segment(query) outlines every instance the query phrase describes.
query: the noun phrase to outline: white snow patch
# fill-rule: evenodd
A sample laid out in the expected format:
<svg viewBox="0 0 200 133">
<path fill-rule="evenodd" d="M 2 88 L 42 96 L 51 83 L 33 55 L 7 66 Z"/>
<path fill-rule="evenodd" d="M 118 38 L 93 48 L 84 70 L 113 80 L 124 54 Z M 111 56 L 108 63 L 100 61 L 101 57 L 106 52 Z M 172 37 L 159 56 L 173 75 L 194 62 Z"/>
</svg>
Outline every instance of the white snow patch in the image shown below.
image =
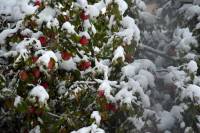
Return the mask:
<svg viewBox="0 0 200 133">
<path fill-rule="evenodd" d="M 101 117 L 98 111 L 93 111 L 91 115 L 91 118 L 95 119 L 97 125 L 100 125 L 101 119 Z"/>
<path fill-rule="evenodd" d="M 137 42 L 139 42 L 140 38 L 140 31 L 136 24 L 135 25 L 135 20 L 132 18 L 128 16 L 127 16 L 123 18 L 121 22 L 122 25 L 124 29 L 123 29 L 115 34 L 118 36 L 123 37 L 124 42 L 128 43 L 126 44 L 131 44 L 132 39 L 133 39 Z"/>
<path fill-rule="evenodd" d="M 77 69 L 76 64 L 73 59 L 73 58 L 68 59 L 70 60 L 63 60 L 59 63 L 59 67 L 65 70 L 69 71 Z"/>
<path fill-rule="evenodd" d="M 187 71 L 188 69 L 190 73 L 193 73 L 197 72 L 198 68 L 197 63 L 195 61 L 191 60 L 187 65 Z"/>
<path fill-rule="evenodd" d="M 15 98 L 14 105 L 16 108 L 21 102 L 22 98 L 20 96 L 16 96 Z"/>
<path fill-rule="evenodd" d="M 62 25 L 62 29 L 65 30 L 67 30 L 67 32 L 72 34 L 76 34 L 75 29 L 74 31 L 75 26 L 71 24 L 71 23 L 67 21 L 68 22 L 66 22 Z"/>
<path fill-rule="evenodd" d="M 190 98 L 192 102 L 199 104 L 200 104 L 200 87 L 196 85 L 192 84 L 190 85 L 185 89 L 183 91 L 181 97 L 181 99 Z"/>
<path fill-rule="evenodd" d="M 56 15 L 56 11 L 52 8 L 47 6 L 46 8 L 41 11 L 38 15 L 39 19 L 37 20 L 39 24 L 42 24 L 42 22 L 48 22 L 52 20 L 53 20 L 54 16 Z"/>
<path fill-rule="evenodd" d="M 30 130 L 29 133 L 41 133 L 40 130 L 40 126 L 38 124 L 37 126 Z"/>
<path fill-rule="evenodd" d="M 122 61 L 126 60 L 125 59 L 125 55 L 124 57 L 125 52 L 123 47 L 121 46 L 119 46 L 114 52 L 114 56 L 112 60 L 112 61 L 116 61 L 118 58 L 122 58 Z"/>
<path fill-rule="evenodd" d="M 48 99 L 49 99 L 49 96 L 47 92 L 43 86 L 39 85 L 38 85 L 32 89 L 29 94 L 31 96 L 38 97 L 39 102 L 43 104 L 46 104 Z"/>
<path fill-rule="evenodd" d="M 54 59 L 55 62 L 59 61 L 58 60 L 54 52 L 52 51 L 46 51 L 41 55 L 43 56 L 40 56 L 36 63 L 40 65 L 43 65 L 47 67 L 48 69 L 48 64 L 51 58 Z M 58 63 L 54 64 L 57 65 L 57 64 Z M 55 67 L 57 67 L 56 65 Z"/>
<path fill-rule="evenodd" d="M 159 124 L 158 122 L 157 126 L 160 131 L 168 130 L 167 129 L 169 130 L 174 126 L 175 120 L 171 113 L 166 111 L 162 111 L 164 112 L 160 112 L 159 115 L 160 117 L 158 118 Z"/>
<path fill-rule="evenodd" d="M 77 131 L 73 131 L 70 133 L 105 133 L 105 131 L 103 129 L 99 128 L 98 127 L 96 124 L 92 124 L 91 126 L 85 127 L 82 128 Z"/>
</svg>

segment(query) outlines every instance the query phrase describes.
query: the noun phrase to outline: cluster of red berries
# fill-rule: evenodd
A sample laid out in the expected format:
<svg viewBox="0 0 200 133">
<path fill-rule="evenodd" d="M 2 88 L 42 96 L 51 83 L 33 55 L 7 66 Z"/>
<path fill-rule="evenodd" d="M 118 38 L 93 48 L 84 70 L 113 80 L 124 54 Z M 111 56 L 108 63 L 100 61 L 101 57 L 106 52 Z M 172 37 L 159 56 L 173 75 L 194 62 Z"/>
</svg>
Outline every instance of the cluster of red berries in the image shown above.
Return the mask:
<svg viewBox="0 0 200 133">
<path fill-rule="evenodd" d="M 42 75 L 39 69 L 40 68 L 34 68 L 31 72 L 25 71 L 27 70 L 23 70 L 19 72 L 19 76 L 20 80 L 25 81 L 27 81 L 31 75 L 36 79 L 32 82 L 34 83 L 37 82 L 37 78 L 38 80 L 41 76 Z M 48 83 L 46 82 L 42 82 L 41 85 L 42 86 L 46 89 L 49 87 Z"/>
</svg>

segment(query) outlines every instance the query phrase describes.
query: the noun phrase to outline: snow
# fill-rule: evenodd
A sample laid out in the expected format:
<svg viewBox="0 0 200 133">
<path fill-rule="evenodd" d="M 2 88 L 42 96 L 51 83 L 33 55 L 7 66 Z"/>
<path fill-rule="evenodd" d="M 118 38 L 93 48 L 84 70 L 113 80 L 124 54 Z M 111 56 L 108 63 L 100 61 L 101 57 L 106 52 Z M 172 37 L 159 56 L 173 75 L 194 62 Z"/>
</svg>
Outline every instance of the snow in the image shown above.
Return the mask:
<svg viewBox="0 0 200 133">
<path fill-rule="evenodd" d="M 132 91 L 133 90 L 129 91 L 128 88 L 122 88 L 116 95 L 115 97 L 117 101 L 121 101 L 121 104 L 125 104 L 130 107 L 131 107 L 133 101 L 134 104 L 135 102 L 136 104 L 137 97 L 132 95 Z"/>
<path fill-rule="evenodd" d="M 77 2 L 80 6 L 84 8 L 85 6 L 86 8 L 88 4 L 87 0 L 77 0 Z"/>
<path fill-rule="evenodd" d="M 136 60 L 132 63 L 127 65 L 122 68 L 122 73 L 123 71 L 124 76 L 129 77 L 134 77 L 141 69 L 148 70 L 151 72 L 155 72 L 156 68 L 154 64 L 154 63 L 147 59 L 140 59 Z"/>
<path fill-rule="evenodd" d="M 29 58 L 33 55 L 37 55 L 39 58 L 34 66 L 44 66 L 48 67 L 49 62 L 51 58 L 56 61 L 56 68 L 63 69 L 69 72 L 77 69 L 77 63 L 83 60 L 95 60 L 95 67 L 89 69 L 90 74 L 94 74 L 92 78 L 84 77 L 86 74 L 81 77 L 82 81 L 76 81 L 76 83 L 72 83 L 71 87 L 76 87 L 73 91 L 76 94 L 83 89 L 82 84 L 95 83 L 94 89 L 102 90 L 108 103 L 114 103 L 120 109 L 120 105 L 126 104 L 131 108 L 133 104 L 145 110 L 141 117 L 136 116 L 127 118 L 132 122 L 134 130 L 143 131 L 143 127 L 147 126 L 146 130 L 151 126 L 155 124 L 159 132 L 170 133 L 170 130 L 177 125 L 189 132 L 193 128 L 187 127 L 183 117 L 184 112 L 190 103 L 200 105 L 200 76 L 195 75 L 198 69 L 197 62 L 194 60 L 197 58 L 194 48 L 198 46 L 198 42 L 193 30 L 186 27 L 185 28 L 169 29 L 175 31 L 172 38 L 168 37 L 168 30 L 164 30 L 159 23 L 158 17 L 147 12 L 148 8 L 142 0 L 132 0 L 133 8 L 139 8 L 139 13 L 140 20 L 125 15 L 124 13 L 129 8 L 125 0 L 101 0 L 93 5 L 88 5 L 88 0 L 77 0 L 78 6 L 73 9 L 72 10 L 80 8 L 88 13 L 91 18 L 80 23 L 84 28 L 84 32 L 80 32 L 76 33 L 74 20 L 66 21 L 60 28 L 59 21 L 55 18 L 59 13 L 69 15 L 67 11 L 63 13 L 46 5 L 43 10 L 39 13 L 39 18 L 35 18 L 39 24 L 46 22 L 47 28 L 56 28 L 60 30 L 67 31 L 66 37 L 70 34 L 75 34 L 80 37 L 84 36 L 88 39 L 92 39 L 97 31 L 95 27 L 95 19 L 101 14 L 105 15 L 108 5 L 112 2 L 119 4 L 119 9 L 122 16 L 120 31 L 115 33 L 112 37 L 112 26 L 117 24 L 114 15 L 107 16 L 106 21 L 109 21 L 107 34 L 109 39 L 107 44 L 112 44 L 113 39 L 117 36 L 124 40 L 122 46 L 118 46 L 114 51 L 112 59 L 104 59 L 91 57 L 91 52 L 86 51 L 78 46 L 79 51 L 83 58 L 79 57 L 73 53 L 73 57 L 68 60 L 62 60 L 59 50 L 51 51 L 49 47 L 42 47 L 38 37 L 45 34 L 40 31 L 36 32 L 21 26 L 20 20 L 15 28 L 3 30 L 0 34 L 0 44 L 4 45 L 6 38 L 14 34 L 19 31 L 23 35 L 28 37 L 18 43 L 13 43 L 10 51 L 0 50 L 3 54 L 5 53 L 8 55 L 12 53 L 18 54 L 25 59 Z M 150 39 L 155 47 L 161 50 L 165 50 L 165 45 L 173 45 L 177 51 L 177 57 L 184 57 L 184 65 L 177 67 L 168 67 L 161 77 L 154 63 L 147 59 L 136 59 L 129 65 L 126 61 L 121 70 L 116 74 L 123 75 L 116 81 L 109 81 L 112 74 L 112 63 L 120 58 L 125 62 L 125 53 L 124 46 L 131 44 L 133 40 L 140 44 L 140 31 L 137 25 L 141 24 L 140 19 L 151 27 L 150 32 L 144 30 L 145 39 Z M 12 14 L 7 18 L 17 20 L 22 18 L 27 14 L 33 14 L 38 7 L 34 7 L 29 0 L 1 0 L 0 9 L 0 14 Z M 94 119 L 92 124 L 82 128 L 71 133 L 104 133 L 101 123 L 101 112 L 94 110 L 89 118 Z M 29 93 L 30 99 L 34 100 L 38 99 L 40 103 L 47 104 L 49 96 L 45 88 L 37 84 Z M 200 21 L 200 7 L 197 5 L 188 4 L 183 6 L 179 11 L 184 13 L 185 18 L 189 20 L 197 14 Z M 158 90 L 155 84 L 156 80 L 163 82 L 163 84 L 159 82 L 162 86 L 173 85 L 177 87 L 174 94 L 165 93 L 166 90 Z M 57 91 L 60 96 L 68 94 L 67 81 L 63 80 L 56 85 Z M 23 99 L 19 96 L 15 96 L 14 106 L 17 107 Z M 40 126 L 37 126 L 29 132 L 32 133 L 40 133 Z M 172 19 L 168 15 L 164 18 L 160 16 L 168 25 Z M 103 49 L 93 46 L 95 54 L 101 53 Z M 158 26 L 152 24 L 159 24 L 159 32 L 153 30 Z M 96 73 L 101 74 L 100 79 L 95 79 Z M 194 74 L 194 80 L 191 81 L 190 74 Z M 159 75 L 161 79 L 156 79 L 154 74 Z M 179 105 L 174 105 L 173 97 Z M 199 21 L 195 28 L 200 29 Z M 37 83 L 44 82 L 42 77 Z M 38 117 L 38 121 L 42 123 L 42 119 Z M 200 115 L 196 117 L 200 122 Z M 174 41 L 169 42 L 169 38 Z M 32 48 L 37 51 L 32 52 Z M 163 64 L 166 64 L 165 61 L 168 63 L 165 59 Z M 19 57 L 14 59 L 18 61 Z M 188 85 L 188 82 L 193 84 Z M 98 83 L 99 88 L 96 87 Z M 154 37 L 156 41 L 153 41 Z"/>
<path fill-rule="evenodd" d="M 54 27 L 58 29 L 59 27 L 59 22 L 55 17 L 54 19 L 48 22 L 47 21 L 47 26 L 50 30 L 53 26 Z"/>
<path fill-rule="evenodd" d="M 180 10 L 180 12 L 186 12 L 184 14 L 185 18 L 189 20 L 190 19 L 194 17 L 196 15 L 200 15 L 200 7 L 197 5 L 191 5 L 189 7 L 185 6 L 183 6 Z"/>
<path fill-rule="evenodd" d="M 88 13 L 89 11 L 90 18 L 94 18 L 99 16 L 100 12 L 99 8 L 97 6 L 93 5 L 88 5 Z"/>
<path fill-rule="evenodd" d="M 63 69 L 68 71 L 75 70 L 77 69 L 76 64 L 73 59 L 73 58 L 68 59 L 70 60 L 63 60 L 59 62 L 59 67 Z"/>
<path fill-rule="evenodd" d="M 92 124 L 91 126 L 85 127 L 82 128 L 77 131 L 73 131 L 70 133 L 105 133 L 105 131 L 103 129 L 99 128 L 98 127 L 96 124 Z"/>
<path fill-rule="evenodd" d="M 90 39 L 91 38 L 88 32 L 86 31 L 82 32 L 80 32 L 79 35 L 80 37 L 84 36 L 88 39 Z"/>
<path fill-rule="evenodd" d="M 119 46 L 114 52 L 114 56 L 112 60 L 113 61 L 115 61 L 119 58 L 121 58 L 124 63 L 125 58 L 124 54 L 125 54 L 124 48 L 121 46 Z"/>
<path fill-rule="evenodd" d="M 28 132 L 30 133 L 41 133 L 40 130 L 40 126 L 38 125 L 36 126 L 32 129 Z"/>
<path fill-rule="evenodd" d="M 141 0 L 134 0 L 137 7 L 141 10 L 145 10 L 147 8 L 145 3 Z"/>
<path fill-rule="evenodd" d="M 40 66 L 41 65 L 47 66 L 45 67 L 48 68 L 48 64 L 51 58 L 54 59 L 55 62 L 59 61 L 58 60 L 54 52 L 52 51 L 43 51 L 42 56 L 40 56 L 36 63 Z M 57 67 L 56 65 L 55 67 Z M 56 64 L 57 66 L 57 63 Z"/>
<path fill-rule="evenodd" d="M 184 111 L 184 109 L 180 106 L 175 106 L 177 105 L 173 106 L 170 112 L 173 116 L 175 118 L 179 121 L 181 121 L 183 118 L 182 114 Z"/>
<path fill-rule="evenodd" d="M 181 99 L 190 98 L 190 100 L 194 103 L 200 104 L 200 87 L 196 85 L 192 84 L 190 84 L 187 88 L 183 90 L 181 97 Z"/>
<path fill-rule="evenodd" d="M 89 19 L 88 20 L 84 20 L 83 24 L 83 28 L 84 27 L 86 31 L 92 27 L 92 26 Z"/>
<path fill-rule="evenodd" d="M 187 64 L 187 71 L 188 69 L 190 73 L 194 73 L 197 72 L 198 67 L 196 62 L 192 60 Z"/>
<path fill-rule="evenodd" d="M 33 32 L 33 31 L 27 28 L 23 30 L 22 30 L 20 34 L 24 36 L 32 36 Z"/>
<path fill-rule="evenodd" d="M 127 121 L 131 121 L 138 131 L 142 131 L 141 130 L 145 124 L 145 122 L 141 119 L 143 118 L 131 117 L 127 119 L 129 120 Z"/>
<path fill-rule="evenodd" d="M 101 119 L 101 117 L 98 111 L 93 111 L 91 115 L 91 118 L 95 119 L 97 125 L 100 125 Z"/>
<path fill-rule="evenodd" d="M 138 75 L 145 76 L 147 78 L 148 84 L 150 88 L 154 88 L 155 86 L 155 79 L 153 74 L 146 70 L 140 70 Z"/>
<path fill-rule="evenodd" d="M 3 30 L 0 34 L 0 44 L 4 44 L 5 43 L 5 39 L 10 36 L 17 32 L 21 27 L 22 23 L 22 21 L 18 21 L 15 28 L 13 29 L 9 29 Z"/>
<path fill-rule="evenodd" d="M 102 60 L 98 62 L 99 61 L 95 60 L 95 68 L 93 69 L 97 68 L 97 70 L 101 72 L 102 70 L 104 74 L 104 80 L 108 80 L 108 75 L 109 69 L 108 64 L 105 64 L 105 60 Z"/>
<path fill-rule="evenodd" d="M 139 42 L 140 38 L 140 31 L 136 24 L 135 25 L 135 20 L 132 18 L 128 16 L 127 16 L 123 18 L 121 22 L 122 25 L 124 29 L 123 29 L 115 34 L 118 36 L 123 37 L 124 42 L 128 43 L 126 44 L 131 44 L 132 39 L 133 39 L 137 42 Z"/>
<path fill-rule="evenodd" d="M 0 14 L 6 14 L 8 16 L 8 20 L 12 20 L 13 21 L 22 19 L 25 15 L 33 14 L 37 8 L 37 7 L 32 6 L 34 5 L 29 4 L 30 0 L 1 0 L 0 3 Z"/>
<path fill-rule="evenodd" d="M 119 7 L 119 11 L 121 12 L 122 16 L 128 8 L 128 4 L 123 0 L 115 0 L 115 1 L 118 5 Z"/>
<path fill-rule="evenodd" d="M 174 85 L 178 88 L 183 86 L 185 81 L 185 76 L 186 78 L 187 74 L 186 72 L 182 70 L 178 70 L 178 69 L 174 67 L 170 67 L 168 68 L 169 72 L 169 73 L 166 74 L 163 78 L 164 84 L 165 86 L 170 85 Z"/>
<path fill-rule="evenodd" d="M 147 90 L 149 85 L 149 82 L 147 77 L 143 75 L 139 75 L 141 74 L 134 76 L 134 79 L 138 82 L 140 83 L 141 87 L 145 90 Z"/>
<path fill-rule="evenodd" d="M 151 24 L 149 25 L 154 24 L 156 23 L 156 16 L 155 16 L 148 12 L 139 12 L 140 16 L 139 14 L 141 20 L 142 20 L 147 24 Z"/>
<path fill-rule="evenodd" d="M 76 34 L 75 29 L 74 31 L 75 26 L 71 24 L 71 23 L 67 21 L 68 22 L 65 22 L 62 26 L 63 31 L 64 30 L 68 30 L 66 31 L 71 34 Z"/>
<path fill-rule="evenodd" d="M 100 84 L 99 89 L 99 90 L 103 90 L 104 92 L 105 97 L 110 100 L 114 102 L 115 100 L 113 96 L 111 94 L 113 90 L 113 88 L 111 86 L 109 81 L 107 80 L 105 80 Z"/>
<path fill-rule="evenodd" d="M 160 116 L 158 120 L 159 122 L 157 125 L 158 129 L 161 131 L 167 130 L 168 128 L 168 130 L 172 128 L 174 126 L 175 122 L 175 120 L 171 113 L 166 111 L 162 111 L 164 112 L 160 112 L 159 115 Z"/>
<path fill-rule="evenodd" d="M 190 32 L 189 28 L 181 28 L 183 29 L 177 28 L 175 31 L 173 36 L 174 40 L 176 40 L 178 44 L 177 45 L 176 47 L 178 51 L 180 51 L 182 54 L 183 52 L 188 53 L 191 49 L 191 47 L 197 47 L 198 44 L 196 39 L 195 38 L 192 34 L 192 32 Z"/>
<path fill-rule="evenodd" d="M 196 25 L 195 29 L 200 29 L 200 22 Z"/>
<path fill-rule="evenodd" d="M 56 15 L 56 11 L 52 8 L 47 6 L 46 8 L 41 11 L 38 15 L 39 19 L 36 21 L 40 24 L 42 24 L 44 22 L 48 22 L 52 20 L 53 20 L 54 16 Z"/>
<path fill-rule="evenodd" d="M 25 48 L 26 50 L 28 46 L 32 46 L 35 50 L 37 50 L 41 49 L 41 45 L 40 41 L 35 38 L 29 38 L 31 39 L 26 39 L 22 41 L 18 44 L 17 43 L 16 50 L 17 52 L 21 53 L 21 50 L 22 52 Z"/>
<path fill-rule="evenodd" d="M 22 98 L 20 96 L 16 96 L 15 98 L 14 105 L 16 108 L 21 102 Z"/>
<path fill-rule="evenodd" d="M 129 79 L 129 81 L 125 83 L 126 82 L 122 82 L 121 85 L 121 91 L 120 89 L 118 93 L 117 93 L 115 97 L 118 102 L 119 100 L 121 104 L 125 103 L 126 104 L 129 106 L 133 103 L 138 104 L 141 102 L 141 106 L 145 107 L 149 107 L 150 105 L 149 97 L 145 94 L 139 83 L 139 82 L 136 81 L 132 79 Z M 136 98 L 135 93 L 138 93 L 141 100 L 142 101 L 138 101 L 137 96 Z"/>
<path fill-rule="evenodd" d="M 46 104 L 48 99 L 49 99 L 49 96 L 47 92 L 43 86 L 39 85 L 38 85 L 32 89 L 29 94 L 29 95 L 34 97 L 38 97 L 39 102 L 42 104 Z"/>
</svg>

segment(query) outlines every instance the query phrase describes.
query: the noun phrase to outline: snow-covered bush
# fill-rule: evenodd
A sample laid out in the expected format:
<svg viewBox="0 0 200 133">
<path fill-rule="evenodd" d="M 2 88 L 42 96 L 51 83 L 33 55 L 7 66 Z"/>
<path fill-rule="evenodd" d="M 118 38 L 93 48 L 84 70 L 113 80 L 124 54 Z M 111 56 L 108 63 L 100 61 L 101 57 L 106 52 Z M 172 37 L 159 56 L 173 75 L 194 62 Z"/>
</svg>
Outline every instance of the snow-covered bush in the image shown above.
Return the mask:
<svg viewBox="0 0 200 133">
<path fill-rule="evenodd" d="M 12 26 L 4 28 L 0 34 L 0 58 L 1 68 L 0 87 L 1 99 L 3 106 L 1 109 L 1 115 L 8 115 L 10 119 L 4 118 L 2 127 L 10 121 L 14 121 L 20 119 L 19 123 L 9 125 L 11 132 L 15 131 L 22 132 L 30 131 L 31 132 L 72 132 L 76 133 L 97 132 L 115 132 L 119 131 L 123 132 L 127 131 L 126 126 L 130 126 L 128 130 L 141 130 L 144 125 L 141 117 L 145 108 L 151 107 L 149 97 L 146 93 L 147 89 L 155 87 L 153 74 L 155 71 L 155 67 L 153 63 L 146 59 L 141 59 L 133 61 L 134 54 L 140 41 L 140 31 L 136 24 L 135 19 L 125 14 L 129 6 L 125 0 L 95 0 L 91 1 L 83 0 L 79 0 L 75 1 L 71 0 L 66 1 L 60 0 L 55 1 L 31 0 L 4 0 L 0 2 L 0 13 L 6 15 L 6 20 L 11 21 L 7 23 Z M 144 3 L 137 1 L 135 11 L 139 8 L 143 8 Z M 125 123 L 131 120 L 131 125 Z"/>
</svg>

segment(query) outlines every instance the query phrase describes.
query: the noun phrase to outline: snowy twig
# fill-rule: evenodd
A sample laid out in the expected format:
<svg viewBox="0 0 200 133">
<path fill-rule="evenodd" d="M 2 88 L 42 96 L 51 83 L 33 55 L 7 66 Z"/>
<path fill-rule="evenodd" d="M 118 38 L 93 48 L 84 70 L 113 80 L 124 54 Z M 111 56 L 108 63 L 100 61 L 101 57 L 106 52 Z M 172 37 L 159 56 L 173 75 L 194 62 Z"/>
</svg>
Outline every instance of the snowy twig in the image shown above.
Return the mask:
<svg viewBox="0 0 200 133">
<path fill-rule="evenodd" d="M 47 114 L 53 117 L 55 117 L 59 119 L 63 118 L 62 117 L 58 115 L 54 114 L 50 112 L 47 112 Z"/>
<path fill-rule="evenodd" d="M 139 49 L 147 51 L 158 55 L 165 58 L 173 61 L 177 61 L 179 59 L 171 57 L 167 55 L 166 54 L 166 53 L 160 51 L 146 45 L 143 45 L 139 47 Z"/>
</svg>

